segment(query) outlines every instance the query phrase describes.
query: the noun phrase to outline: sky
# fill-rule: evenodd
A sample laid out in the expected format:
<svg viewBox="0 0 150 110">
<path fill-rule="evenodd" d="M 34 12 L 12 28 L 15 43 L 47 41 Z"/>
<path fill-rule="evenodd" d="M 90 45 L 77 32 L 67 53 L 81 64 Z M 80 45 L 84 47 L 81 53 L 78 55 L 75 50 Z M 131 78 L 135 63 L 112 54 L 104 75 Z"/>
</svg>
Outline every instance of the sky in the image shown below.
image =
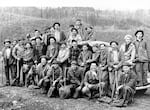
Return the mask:
<svg viewBox="0 0 150 110">
<path fill-rule="evenodd" d="M 150 0 L 0 0 L 0 7 L 6 7 L 17 6 L 22 7 L 22 6 L 26 7 L 30 6 L 41 7 L 55 7 L 53 8 L 58 7 L 92 7 L 96 9 L 107 10 L 105 9 L 112 10 L 126 10 L 133 11 L 139 9 L 146 9 L 144 10 L 150 9 Z"/>
</svg>

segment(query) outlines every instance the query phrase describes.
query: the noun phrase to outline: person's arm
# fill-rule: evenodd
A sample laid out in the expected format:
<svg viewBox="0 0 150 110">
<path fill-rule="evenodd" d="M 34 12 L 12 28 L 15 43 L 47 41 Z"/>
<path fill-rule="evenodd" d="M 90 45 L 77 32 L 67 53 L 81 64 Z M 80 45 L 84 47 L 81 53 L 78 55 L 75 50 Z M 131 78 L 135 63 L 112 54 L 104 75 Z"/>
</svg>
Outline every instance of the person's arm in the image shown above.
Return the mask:
<svg viewBox="0 0 150 110">
<path fill-rule="evenodd" d="M 92 62 L 97 61 L 100 55 L 97 53 L 95 57 L 87 61 L 87 63 L 91 63 Z"/>
<path fill-rule="evenodd" d="M 79 55 L 78 59 L 78 63 L 80 66 L 84 66 L 82 65 L 83 63 L 82 59 L 83 55 L 82 57 L 82 51 Z"/>
<path fill-rule="evenodd" d="M 66 40 L 66 36 L 64 32 L 65 31 L 60 32 L 62 33 L 62 41 L 65 41 Z"/>
<path fill-rule="evenodd" d="M 49 45 L 46 52 L 46 57 L 47 57 L 49 61 L 50 59 L 49 55 L 50 55 Z"/>
<path fill-rule="evenodd" d="M 131 55 L 131 59 L 129 60 L 133 61 L 135 58 L 136 52 L 135 45 L 133 45 Z"/>
<path fill-rule="evenodd" d="M 86 72 L 84 79 L 84 84 L 86 87 L 89 83 L 88 84 L 89 75 L 88 77 L 89 72 L 90 71 Z"/>
<path fill-rule="evenodd" d="M 57 57 L 59 50 L 58 44 L 55 49 L 56 49 L 54 54 L 52 58 L 51 59 L 52 61 Z"/>
<path fill-rule="evenodd" d="M 145 42 L 145 48 L 147 55 L 149 61 L 150 59 L 150 54 L 149 53 L 150 49 L 148 45 L 147 46 L 147 42 Z"/>
<path fill-rule="evenodd" d="M 70 51 L 71 50 L 67 49 L 65 56 L 62 60 L 61 58 L 61 62 L 62 62 L 66 61 L 69 57 L 70 53 Z"/>
<path fill-rule="evenodd" d="M 12 51 L 12 56 L 16 59 L 18 59 L 17 54 L 16 56 L 17 51 L 17 47 L 15 46 Z"/>
<path fill-rule="evenodd" d="M 131 71 L 130 75 L 131 75 L 129 82 L 125 85 L 127 86 L 132 87 L 134 87 L 136 83 L 137 77 L 135 73 L 136 72 Z"/>
</svg>

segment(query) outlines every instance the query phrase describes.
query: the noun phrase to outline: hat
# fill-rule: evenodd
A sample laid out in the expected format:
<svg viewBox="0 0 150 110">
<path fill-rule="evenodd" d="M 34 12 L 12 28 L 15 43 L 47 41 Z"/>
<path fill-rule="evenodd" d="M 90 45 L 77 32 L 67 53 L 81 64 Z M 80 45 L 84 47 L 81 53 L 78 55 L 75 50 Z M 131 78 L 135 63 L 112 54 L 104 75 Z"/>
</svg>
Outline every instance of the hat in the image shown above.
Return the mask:
<svg viewBox="0 0 150 110">
<path fill-rule="evenodd" d="M 71 65 L 73 64 L 77 65 L 77 61 L 73 61 L 72 60 Z"/>
<path fill-rule="evenodd" d="M 36 37 L 35 40 L 38 39 L 42 40 L 42 38 L 40 37 Z"/>
<path fill-rule="evenodd" d="M 130 34 L 126 35 L 125 35 L 124 39 L 129 39 L 127 38 L 132 39 L 132 35 L 128 35 Z"/>
<path fill-rule="evenodd" d="M 135 33 L 135 37 L 139 31 L 140 32 L 142 33 L 142 38 L 144 35 L 144 31 L 142 30 L 137 30 Z"/>
<path fill-rule="evenodd" d="M 5 39 L 4 44 L 7 42 L 11 43 L 12 42 L 8 39 Z"/>
<path fill-rule="evenodd" d="M 47 57 L 48 56 L 44 55 L 40 57 L 40 59 L 45 58 L 47 61 Z"/>
</svg>

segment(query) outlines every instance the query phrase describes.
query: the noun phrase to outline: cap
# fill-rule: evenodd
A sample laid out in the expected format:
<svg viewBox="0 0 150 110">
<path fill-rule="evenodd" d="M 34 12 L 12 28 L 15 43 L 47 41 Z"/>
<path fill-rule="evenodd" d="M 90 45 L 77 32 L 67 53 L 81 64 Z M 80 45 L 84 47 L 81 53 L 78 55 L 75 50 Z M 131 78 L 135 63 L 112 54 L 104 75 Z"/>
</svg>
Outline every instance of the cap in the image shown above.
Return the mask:
<svg viewBox="0 0 150 110">
<path fill-rule="evenodd" d="M 73 61 L 72 60 L 71 65 L 73 64 L 77 65 L 77 61 Z"/>
<path fill-rule="evenodd" d="M 7 42 L 11 43 L 12 42 L 8 39 L 5 39 L 4 44 Z"/>
<path fill-rule="evenodd" d="M 128 35 L 130 34 L 126 35 L 125 35 L 124 39 L 132 39 L 132 35 Z"/>
</svg>

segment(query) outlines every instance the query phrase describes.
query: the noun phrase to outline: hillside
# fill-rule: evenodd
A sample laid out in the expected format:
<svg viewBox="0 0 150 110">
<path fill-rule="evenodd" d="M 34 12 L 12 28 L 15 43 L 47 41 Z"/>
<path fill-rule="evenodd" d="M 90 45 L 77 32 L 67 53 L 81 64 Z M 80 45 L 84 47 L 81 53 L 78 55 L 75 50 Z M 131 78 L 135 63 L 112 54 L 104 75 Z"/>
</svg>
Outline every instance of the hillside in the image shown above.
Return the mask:
<svg viewBox="0 0 150 110">
<path fill-rule="evenodd" d="M 130 34 L 134 35 L 135 31 L 138 29 L 142 29 L 145 31 L 145 35 L 147 40 L 150 41 L 150 36 L 149 38 L 150 33 L 150 29 L 149 22 L 150 24 L 149 18 L 150 15 L 144 11 L 138 11 L 133 13 L 127 12 L 112 11 L 104 10 L 95 10 L 92 8 L 88 8 L 76 7 L 70 8 L 66 7 L 53 9 L 54 8 L 45 8 L 41 9 L 32 7 L 24 8 L 17 8 L 13 7 L 11 8 L 0 8 L 0 44 L 1 42 L 1 45 L 5 38 L 9 38 L 12 39 L 20 37 L 26 37 L 24 36 L 28 33 L 32 33 L 36 28 L 42 32 L 46 27 L 50 26 L 56 21 L 60 22 L 61 26 L 64 31 L 67 31 L 69 23 L 70 24 L 74 24 L 75 19 L 80 18 L 82 19 L 85 26 L 90 24 L 94 26 L 95 31 L 96 35 L 96 39 L 109 42 L 110 40 L 114 40 L 118 41 L 122 44 L 123 38 L 126 34 Z M 141 16 L 141 19 L 140 18 L 139 16 Z"/>
</svg>

